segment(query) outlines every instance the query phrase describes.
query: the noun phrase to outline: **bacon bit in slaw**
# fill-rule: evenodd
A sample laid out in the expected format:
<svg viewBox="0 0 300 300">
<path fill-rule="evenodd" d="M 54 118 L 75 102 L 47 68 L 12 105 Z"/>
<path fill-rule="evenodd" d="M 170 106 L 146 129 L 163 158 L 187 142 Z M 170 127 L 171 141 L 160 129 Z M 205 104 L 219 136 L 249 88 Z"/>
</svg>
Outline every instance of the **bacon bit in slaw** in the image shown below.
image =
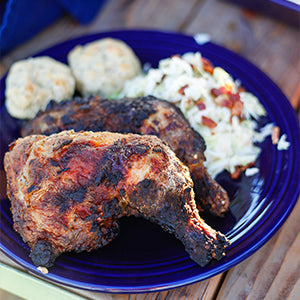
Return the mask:
<svg viewBox="0 0 300 300">
<path fill-rule="evenodd" d="M 221 95 L 216 98 L 215 99 L 216 104 L 222 107 L 226 107 L 231 109 L 233 105 L 233 101 L 227 97 L 222 95 Z"/>
<path fill-rule="evenodd" d="M 202 57 L 202 64 L 203 70 L 211 74 L 213 74 L 214 68 L 210 61 Z"/>
<path fill-rule="evenodd" d="M 225 92 L 222 87 L 220 88 L 215 88 L 211 89 L 211 93 L 213 96 L 217 97 L 224 94 Z"/>
<path fill-rule="evenodd" d="M 239 100 L 233 101 L 233 105 L 231 109 L 231 116 L 239 116 L 237 117 L 241 116 L 243 109 L 243 101 L 242 103 L 240 99 Z"/>
<path fill-rule="evenodd" d="M 206 108 L 206 106 L 203 100 L 201 99 L 197 101 L 196 104 L 199 110 L 205 110 Z"/>
<path fill-rule="evenodd" d="M 189 85 L 185 85 L 181 87 L 178 91 L 179 94 L 184 95 L 185 95 L 184 89 L 185 90 L 188 86 Z"/>
<path fill-rule="evenodd" d="M 211 119 L 206 117 L 207 116 L 202 116 L 202 121 L 203 125 L 204 125 L 210 128 L 211 129 L 215 128 L 217 125 L 218 124 Z"/>
<path fill-rule="evenodd" d="M 236 166 L 235 168 L 235 172 L 234 172 L 230 174 L 232 179 L 238 179 L 241 173 L 245 171 L 247 169 L 253 167 L 255 163 L 253 162 L 251 163 L 250 163 L 245 166 Z"/>
<path fill-rule="evenodd" d="M 228 86 L 223 86 L 219 88 L 218 89 L 214 88 L 211 90 L 211 94 L 215 97 L 215 101 L 217 105 L 231 109 L 231 117 L 236 116 L 240 117 L 243 111 L 244 106 L 242 100 L 241 102 L 240 95 L 237 93 L 233 93 L 229 90 L 232 89 Z"/>
</svg>

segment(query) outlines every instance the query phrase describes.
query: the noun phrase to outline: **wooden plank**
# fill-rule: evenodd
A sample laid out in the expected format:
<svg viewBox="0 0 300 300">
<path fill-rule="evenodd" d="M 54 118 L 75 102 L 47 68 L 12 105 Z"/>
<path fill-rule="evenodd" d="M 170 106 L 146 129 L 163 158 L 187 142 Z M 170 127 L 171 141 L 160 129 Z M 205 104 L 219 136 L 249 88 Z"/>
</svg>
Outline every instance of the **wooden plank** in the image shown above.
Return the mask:
<svg viewBox="0 0 300 300">
<path fill-rule="evenodd" d="M 300 277 L 291 291 L 287 299 L 288 300 L 297 300 L 299 299 L 300 291 Z"/>
<path fill-rule="evenodd" d="M 290 98 L 290 102 L 295 110 L 298 111 L 300 108 L 300 81 L 299 83 L 296 87 L 291 97 Z"/>
<path fill-rule="evenodd" d="M 21 298 L 13 294 L 2 289 L 0 289 L 0 299 L 3 300 L 1 299 L 6 300 L 21 300 L 24 298 Z"/>
<path fill-rule="evenodd" d="M 300 288 L 295 285 L 299 285 L 300 267 L 300 258 L 299 235 L 300 229 L 299 224 L 300 202 L 299 200 L 292 213 L 283 227 L 266 245 L 252 256 L 229 271 L 219 292 L 217 299 L 227 300 L 228 299 L 263 299 L 267 298 L 272 299 L 286 299 L 285 296 L 292 295 Z"/>
<path fill-rule="evenodd" d="M 300 36 L 297 28 L 287 26 L 270 18 L 260 15 L 248 12 L 227 2 L 212 0 L 206 0 L 199 10 L 194 19 L 184 30 L 191 34 L 199 32 L 204 32 L 209 33 L 214 41 L 240 54 L 252 62 L 264 71 L 269 77 L 275 81 L 289 99 L 293 99 L 294 107 L 299 107 L 300 98 L 299 92 L 300 80 Z"/>
<path fill-rule="evenodd" d="M 286 253 L 282 264 L 266 296 L 266 299 L 276 299 L 276 297 L 279 299 L 287 299 L 291 292 L 294 288 L 297 282 L 299 285 L 300 271 L 300 232 L 299 232 L 293 243 Z M 300 295 L 298 293 L 298 298 Z"/>
<path fill-rule="evenodd" d="M 163 0 L 165 1 L 157 0 L 138 0 L 140 1 L 135 1 L 126 17 L 126 26 L 133 27 L 148 28 L 169 30 L 176 31 L 180 30 L 187 21 L 191 19 L 191 15 L 198 7 L 201 1 L 197 0 Z"/>
</svg>

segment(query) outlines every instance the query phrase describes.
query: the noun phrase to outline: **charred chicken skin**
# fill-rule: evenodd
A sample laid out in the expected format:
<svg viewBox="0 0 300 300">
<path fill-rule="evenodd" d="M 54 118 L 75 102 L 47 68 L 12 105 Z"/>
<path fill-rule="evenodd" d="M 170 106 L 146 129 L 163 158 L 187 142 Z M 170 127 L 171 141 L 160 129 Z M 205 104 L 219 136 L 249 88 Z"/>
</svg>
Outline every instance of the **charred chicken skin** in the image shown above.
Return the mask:
<svg viewBox="0 0 300 300">
<path fill-rule="evenodd" d="M 69 129 L 91 131 L 106 131 L 124 133 L 134 133 L 146 135 L 154 135 L 166 142 L 175 153 L 179 159 L 189 167 L 194 184 L 194 189 L 199 210 L 205 209 L 214 215 L 220 216 L 227 211 L 229 204 L 229 199 L 225 190 L 214 180 L 209 175 L 203 164 L 205 159 L 204 152 L 206 147 L 203 138 L 195 131 L 191 127 L 179 109 L 171 103 L 152 97 L 130 98 L 126 98 L 115 100 L 101 99 L 98 95 L 87 99 L 77 98 L 63 102 L 57 103 L 53 101 L 48 106 L 46 112 L 41 113 L 34 119 L 25 124 L 22 131 L 23 136 L 34 134 L 43 134 L 47 135 Z"/>
<path fill-rule="evenodd" d="M 10 146 L 10 151 L 6 153 L 4 161 L 7 175 L 7 186 L 8 196 L 11 202 L 15 229 L 29 245 L 31 249 L 31 258 L 35 265 L 49 267 L 53 264 L 57 256 L 68 251 L 89 251 L 106 245 L 118 234 L 118 219 L 123 216 L 133 215 L 143 217 L 159 225 L 166 231 L 175 235 L 184 245 L 191 258 L 203 267 L 212 259 L 220 260 L 228 243 L 224 235 L 212 229 L 200 218 L 194 199 L 193 185 L 188 168 L 179 160 L 171 149 L 157 137 L 105 132 L 75 132 L 71 130 L 48 136 L 34 135 L 19 139 Z"/>
</svg>

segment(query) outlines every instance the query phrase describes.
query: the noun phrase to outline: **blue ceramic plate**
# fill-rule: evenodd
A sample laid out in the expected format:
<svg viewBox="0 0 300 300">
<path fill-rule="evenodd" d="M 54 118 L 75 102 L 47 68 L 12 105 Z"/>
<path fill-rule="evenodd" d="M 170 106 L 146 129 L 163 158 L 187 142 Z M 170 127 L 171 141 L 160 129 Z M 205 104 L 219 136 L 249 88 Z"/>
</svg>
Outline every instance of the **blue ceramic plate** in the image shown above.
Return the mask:
<svg viewBox="0 0 300 300">
<path fill-rule="evenodd" d="M 121 219 L 121 232 L 114 241 L 104 248 L 87 253 L 70 253 L 61 255 L 47 275 L 41 275 L 29 259 L 29 249 L 13 229 L 9 201 L 2 198 L 0 209 L 0 225 L 1 229 L 0 246 L 3 252 L 30 271 L 55 282 L 85 289 L 106 292 L 147 292 L 173 288 L 203 280 L 225 271 L 247 258 L 268 241 L 284 222 L 295 205 L 299 191 L 299 155 L 300 151 L 299 140 L 299 123 L 296 115 L 287 99 L 275 84 L 263 73 L 253 65 L 241 57 L 213 43 L 197 44 L 193 37 L 179 34 L 154 31 L 117 31 L 81 37 L 63 43 L 37 54 L 47 55 L 66 63 L 66 54 L 77 44 L 84 44 L 99 38 L 110 37 L 122 39 L 134 49 L 142 63 L 149 62 L 155 67 L 160 59 L 176 54 L 182 54 L 188 51 L 199 51 L 215 65 L 221 66 L 235 78 L 239 78 L 245 87 L 259 98 L 268 112 L 268 117 L 260 121 L 261 127 L 267 122 L 272 122 L 281 128 L 281 133 L 286 133 L 291 145 L 287 151 L 278 151 L 272 144 L 269 137 L 260 145 L 262 152 L 257 162 L 260 172 L 252 177 L 242 177 L 238 180 L 232 181 L 227 174 L 221 174 L 217 179 L 227 190 L 231 198 L 230 212 L 223 218 L 206 217 L 206 221 L 214 227 L 226 234 L 232 243 L 227 252 L 227 256 L 219 262 L 215 261 L 204 267 L 199 266 L 191 260 L 178 240 L 165 232 L 159 227 L 144 220 L 133 218 Z M 8 115 L 4 106 L 4 77 L 1 81 L 1 169 L 3 170 L 3 156 L 8 144 L 19 135 L 18 122 Z"/>
</svg>

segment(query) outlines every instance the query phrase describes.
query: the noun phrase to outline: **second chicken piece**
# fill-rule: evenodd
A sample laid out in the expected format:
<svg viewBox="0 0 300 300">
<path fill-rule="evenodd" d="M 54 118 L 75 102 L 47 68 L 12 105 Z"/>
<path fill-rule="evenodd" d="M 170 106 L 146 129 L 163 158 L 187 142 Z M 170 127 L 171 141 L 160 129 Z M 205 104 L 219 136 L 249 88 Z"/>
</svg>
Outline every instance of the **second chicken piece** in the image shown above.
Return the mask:
<svg viewBox="0 0 300 300">
<path fill-rule="evenodd" d="M 22 132 L 23 136 L 34 134 L 45 134 L 47 135 L 65 130 L 73 129 L 76 131 L 84 130 L 97 131 L 106 131 L 124 133 L 134 133 L 151 135 L 155 135 L 168 144 L 175 153 L 179 159 L 189 167 L 194 184 L 194 188 L 199 211 L 204 209 L 214 215 L 220 216 L 228 210 L 229 200 L 227 193 L 216 181 L 211 178 L 203 164 L 205 160 L 204 152 L 206 148 L 203 138 L 192 128 L 179 109 L 169 102 L 152 97 L 126 98 L 114 100 L 102 99 L 98 96 L 86 98 L 77 98 L 60 103 L 50 102 L 45 112 L 40 113 L 37 117 L 24 125 Z"/>
</svg>

